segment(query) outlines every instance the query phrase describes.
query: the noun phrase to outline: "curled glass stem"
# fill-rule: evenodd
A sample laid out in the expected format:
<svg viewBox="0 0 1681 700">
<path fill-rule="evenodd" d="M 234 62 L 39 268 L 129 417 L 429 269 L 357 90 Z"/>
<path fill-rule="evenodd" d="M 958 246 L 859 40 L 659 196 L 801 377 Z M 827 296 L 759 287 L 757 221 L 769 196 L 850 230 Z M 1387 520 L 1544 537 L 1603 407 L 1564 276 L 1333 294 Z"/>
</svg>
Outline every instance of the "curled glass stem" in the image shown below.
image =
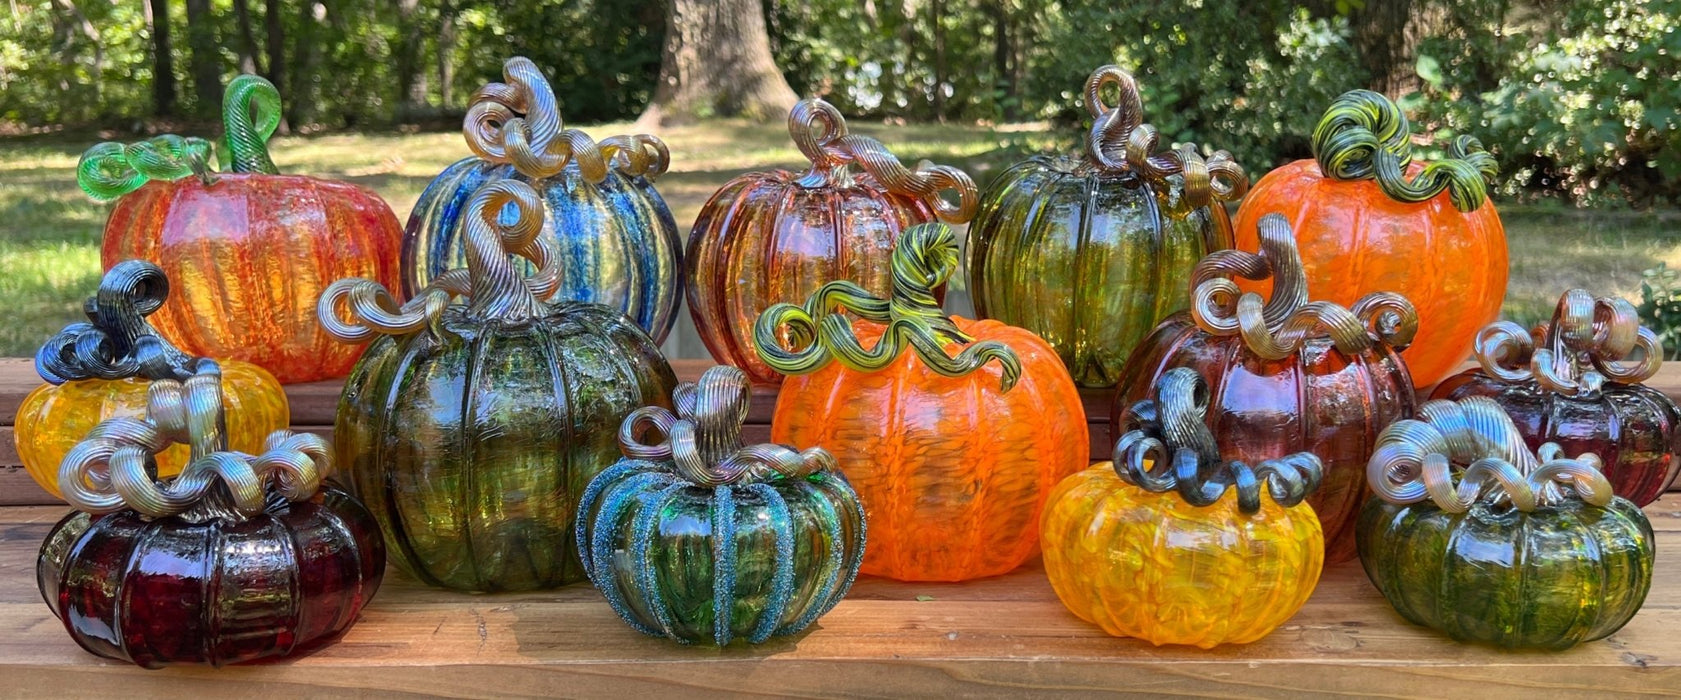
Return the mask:
<svg viewBox="0 0 1681 700">
<path fill-rule="evenodd" d="M 280 125 L 282 118 L 280 94 L 274 85 L 261 76 L 246 74 L 235 78 L 226 88 L 223 106 L 226 152 L 229 162 L 223 164 L 229 171 L 239 173 L 278 174 L 278 170 L 270 157 L 267 142 Z"/>
<path fill-rule="evenodd" d="M 1260 511 L 1262 487 L 1277 504 L 1288 508 L 1300 503 L 1320 486 L 1324 465 L 1314 454 L 1303 452 L 1263 461 L 1253 467 L 1239 460 L 1223 461 L 1214 437 L 1205 422 L 1209 388 L 1200 376 L 1191 368 L 1176 368 L 1167 372 L 1157 384 L 1155 399 L 1138 402 L 1128 411 L 1128 429 L 1115 444 L 1111 463 L 1120 479 L 1152 493 L 1177 492 L 1186 503 L 1202 508 L 1216 503 L 1228 490 L 1236 490 L 1239 511 L 1250 515 Z"/>
<path fill-rule="evenodd" d="M 209 161 L 212 148 L 210 142 L 198 138 L 177 136 L 170 133 L 130 144 L 103 142 L 89 148 L 79 159 L 77 170 L 77 183 L 95 201 L 108 202 L 134 191 L 150 181 L 172 181 L 195 174 L 207 185 L 214 181 Z"/>
<path fill-rule="evenodd" d="M 1478 502 L 1489 504 L 1509 503 L 1520 512 L 1558 503 L 1572 495 L 1591 505 L 1604 506 L 1613 498 L 1612 488 L 1601 472 L 1602 461 L 1591 452 L 1567 459 L 1558 444 L 1548 442 L 1531 454 L 1515 424 L 1496 401 L 1487 397 L 1469 397 L 1458 401 L 1432 400 L 1420 407 L 1420 419 L 1399 420 L 1383 430 L 1368 464 L 1368 481 L 1376 494 L 1390 503 L 1405 504 L 1431 500 L 1444 511 L 1462 513 Z"/>
<path fill-rule="evenodd" d="M 705 371 L 697 383 L 681 383 L 672 395 L 676 413 L 659 406 L 645 406 L 629 414 L 620 426 L 619 442 L 626 457 L 657 462 L 669 461 L 677 474 L 689 483 L 709 488 L 791 478 L 801 478 L 836 466 L 832 455 L 818 446 L 801 451 L 777 444 L 743 445 L 740 434 L 751 400 L 746 374 L 736 367 L 714 366 Z M 649 429 L 664 436 L 663 441 L 647 442 Z"/>
<path fill-rule="evenodd" d="M 972 218 L 979 203 L 978 191 L 971 178 L 961 170 L 950 166 L 925 164 L 910 170 L 880 142 L 867 136 L 850 133 L 844 119 L 832 105 L 820 99 L 813 98 L 798 102 L 790 112 L 788 123 L 791 139 L 812 164 L 812 169 L 800 182 L 807 186 L 818 186 L 829 183 L 832 171 L 855 164 L 891 192 L 921 200 L 932 209 L 940 220 L 949 223 L 964 223 Z M 945 198 L 946 191 L 955 196 L 955 203 Z"/>
<path fill-rule="evenodd" d="M 1277 360 L 1296 354 L 1307 341 L 1328 336 L 1339 351 L 1351 355 L 1373 349 L 1375 343 L 1384 343 L 1398 350 L 1409 345 L 1417 330 L 1417 312 L 1406 298 L 1391 292 L 1375 292 L 1359 299 L 1351 309 L 1323 301 L 1309 302 L 1305 276 L 1293 233 L 1285 219 L 1277 214 L 1268 214 L 1259 221 L 1260 254 L 1233 250 L 1217 251 L 1202 259 L 1193 270 L 1191 314 L 1203 331 L 1218 336 L 1241 335 L 1248 349 L 1264 359 Z M 1242 293 L 1232 277 L 1254 280 L 1273 279 L 1272 297 L 1264 301 L 1258 293 Z"/>
<path fill-rule="evenodd" d="M 599 145 L 580 130 L 564 129 L 555 97 L 547 79 L 530 59 L 515 56 L 504 63 L 504 82 L 487 83 L 473 95 L 463 125 L 463 133 L 470 150 L 488 162 L 512 164 L 519 172 L 533 179 L 553 178 L 575 162 L 586 182 L 599 183 L 606 179 L 609 165 L 625 175 L 655 177 L 667 171 L 670 152 L 658 138 L 645 134 L 612 137 Z"/>
<path fill-rule="evenodd" d="M 900 238 L 892 255 L 893 289 L 890 299 L 879 299 L 849 280 L 827 283 L 808 299 L 804 307 L 779 302 L 762 313 L 755 324 L 755 344 L 763 362 L 783 374 L 805 374 L 817 371 L 834 359 L 859 372 L 874 372 L 891 365 L 908 346 L 928 368 L 944 376 L 961 377 L 996 359 L 1002 369 L 1001 391 L 1010 391 L 1020 376 L 1020 361 L 1012 349 L 997 341 L 976 342 L 960 331 L 939 305 L 932 291 L 952 274 L 957 264 L 957 244 L 952 229 L 944 224 L 930 223 L 909 228 Z M 866 320 L 888 324 L 874 348 L 864 349 L 844 311 L 849 311 Z M 946 353 L 946 343 L 966 344 L 955 358 Z M 785 331 L 793 349 L 784 347 L 778 333 Z"/>
<path fill-rule="evenodd" d="M 1250 183 L 1242 167 L 1223 149 L 1204 159 L 1194 143 L 1158 153 L 1160 136 L 1156 128 L 1142 121 L 1142 101 L 1134 76 L 1114 65 L 1105 65 L 1091 74 L 1084 88 L 1085 103 L 1094 120 L 1086 141 L 1089 160 L 1101 169 L 1118 172 L 1134 172 L 1165 190 L 1169 176 L 1181 175 L 1185 202 L 1192 207 L 1203 207 L 1214 201 L 1234 201 L 1246 193 Z M 1110 88 L 1118 94 L 1113 105 L 1104 100 L 1103 93 Z"/>
<path fill-rule="evenodd" d="M 1398 106 L 1382 94 L 1367 90 L 1352 90 L 1338 97 L 1325 112 L 1313 133 L 1312 148 L 1321 170 L 1326 177 L 1341 180 L 1375 180 L 1388 197 L 1401 202 L 1425 202 L 1446 189 L 1456 210 L 1468 212 L 1478 209 L 1487 198 L 1487 186 L 1498 173 L 1497 162 L 1473 136 L 1459 136 L 1451 146 L 1449 158 L 1428 163 L 1416 177 L 1408 181 L 1405 172 L 1412 160 L 1410 124 Z"/>
<path fill-rule="evenodd" d="M 1638 384 L 1654 376 L 1662 365 L 1663 349 L 1657 334 L 1640 325 L 1638 311 L 1626 299 L 1593 296 L 1583 289 L 1572 289 L 1562 295 L 1550 322 L 1529 331 L 1510 321 L 1500 321 L 1482 329 L 1475 340 L 1474 353 L 1486 374 L 1507 382 L 1535 381 L 1545 390 L 1576 397 L 1597 396 L 1606 381 L 1622 384 Z"/>
<path fill-rule="evenodd" d="M 169 294 L 169 281 L 160 267 L 148 261 L 128 260 L 117 264 L 103 276 L 96 296 L 87 299 L 83 310 L 89 321 L 69 325 L 44 343 L 35 357 L 36 370 L 43 380 L 53 384 L 92 378 L 111 380 L 135 377 L 150 379 L 184 379 L 190 375 L 190 357 L 161 338 L 145 318 L 162 307 Z"/>
<path fill-rule="evenodd" d="M 215 513 L 221 504 L 206 501 L 226 499 L 234 517 L 249 517 L 263 512 L 270 487 L 290 502 L 311 498 L 330 471 L 327 443 L 317 435 L 277 431 L 268 436 L 263 454 L 254 456 L 227 450 L 219 368 L 211 361 L 201 359 L 186 380 L 162 379 L 150 384 L 146 419 L 115 418 L 100 423 L 66 455 L 60 469 L 60 486 L 66 500 L 75 508 L 97 514 L 129 509 L 150 517 L 170 517 L 204 503 Z M 165 482 L 152 478 L 154 457 L 177 443 L 191 445 L 192 459 L 180 475 Z"/>
</svg>

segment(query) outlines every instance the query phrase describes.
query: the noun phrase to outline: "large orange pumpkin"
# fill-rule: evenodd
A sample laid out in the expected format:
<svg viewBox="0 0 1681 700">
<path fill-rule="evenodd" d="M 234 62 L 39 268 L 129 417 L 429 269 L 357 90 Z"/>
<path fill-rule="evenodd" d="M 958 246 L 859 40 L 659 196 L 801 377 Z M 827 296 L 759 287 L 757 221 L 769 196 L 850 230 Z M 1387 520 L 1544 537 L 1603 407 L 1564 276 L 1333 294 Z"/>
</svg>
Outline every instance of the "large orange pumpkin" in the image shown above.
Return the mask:
<svg viewBox="0 0 1681 700">
<path fill-rule="evenodd" d="M 1414 303 L 1419 319 L 1418 336 L 1403 354 L 1417 388 L 1437 384 L 1467 358 L 1478 330 L 1497 318 L 1507 284 L 1508 252 L 1503 227 L 1485 189 L 1497 170 L 1493 159 L 1473 137 L 1461 136 L 1451 148 L 1451 158 L 1426 164 L 1412 163 L 1409 123 L 1396 105 L 1380 94 L 1356 89 L 1334 100 L 1315 130 L 1312 143 L 1316 160 L 1301 160 L 1272 171 L 1255 184 L 1240 207 L 1235 224 L 1237 248 L 1256 250 L 1258 220 L 1271 213 L 1283 214 L 1295 232 L 1309 284 L 1319 299 L 1346 306 L 1375 291 L 1396 292 Z M 1266 292 L 1271 283 L 1244 284 L 1244 288 Z"/>
<path fill-rule="evenodd" d="M 893 255 L 894 290 L 891 301 L 875 298 L 851 282 L 835 282 L 822 287 L 803 308 L 781 303 L 768 309 L 755 326 L 759 355 L 769 366 L 790 375 L 782 386 L 772 426 L 773 442 L 817 446 L 831 452 L 865 504 L 872 534 L 861 572 L 906 580 L 957 581 L 1006 573 L 1037 552 L 1040 513 L 1057 482 L 1087 465 L 1089 445 L 1086 420 L 1077 390 L 1054 349 L 1029 331 L 995 322 L 945 317 L 931 291 L 956 267 L 957 245 L 950 227 L 932 223 L 907 229 Z M 839 306 L 866 319 L 856 323 L 834 310 Z M 790 337 L 797 351 L 786 350 L 777 338 Z"/>
</svg>

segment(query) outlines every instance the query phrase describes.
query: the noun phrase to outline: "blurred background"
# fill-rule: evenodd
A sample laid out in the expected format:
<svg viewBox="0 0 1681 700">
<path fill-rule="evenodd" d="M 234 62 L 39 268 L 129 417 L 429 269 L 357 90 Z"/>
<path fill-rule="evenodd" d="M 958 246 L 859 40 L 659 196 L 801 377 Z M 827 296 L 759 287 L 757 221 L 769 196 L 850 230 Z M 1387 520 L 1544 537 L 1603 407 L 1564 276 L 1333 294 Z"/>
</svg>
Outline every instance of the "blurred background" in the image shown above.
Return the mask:
<svg viewBox="0 0 1681 700">
<path fill-rule="evenodd" d="M 568 126 L 584 126 L 596 139 L 634 129 L 655 132 L 673 147 L 673 168 L 658 183 L 684 232 L 711 191 L 742 171 L 803 165 L 782 121 L 796 97 L 822 96 L 909 163 L 924 159 L 963 167 L 983 186 L 999 169 L 1031 153 L 1076 150 L 1085 128 L 1078 92 L 1093 68 L 1113 61 L 1138 76 L 1147 118 L 1168 140 L 1230 150 L 1255 179 L 1276 165 L 1309 155 L 1307 138 L 1325 105 L 1344 90 L 1365 86 L 1399 99 L 1420 135 L 1441 145 L 1462 132 L 1479 136 L 1502 164 L 1495 196 L 1510 237 L 1512 274 L 1505 314 L 1525 324 L 1544 320 L 1563 290 L 1574 285 L 1635 300 L 1672 349 L 1681 347 L 1681 295 L 1671 269 L 1681 263 L 1681 0 L 1402 0 L 1118 2 L 1070 0 L 8 0 L 0 9 L 0 293 L 10 320 L 0 327 L 0 356 L 29 356 L 43 339 L 74 319 L 99 278 L 97 245 L 106 210 L 75 187 L 76 158 L 89 144 L 166 132 L 216 136 L 222 84 L 241 71 L 266 75 L 282 91 L 286 122 L 271 148 L 282 171 L 351 180 L 380 191 L 402 220 L 431 176 L 468 153 L 458 130 L 467 99 L 512 55 L 530 56 L 549 76 Z M 706 356 L 686 327 L 667 345 L 678 357 Z M 963 312 L 967 301 L 958 279 L 948 304 Z"/>
</svg>

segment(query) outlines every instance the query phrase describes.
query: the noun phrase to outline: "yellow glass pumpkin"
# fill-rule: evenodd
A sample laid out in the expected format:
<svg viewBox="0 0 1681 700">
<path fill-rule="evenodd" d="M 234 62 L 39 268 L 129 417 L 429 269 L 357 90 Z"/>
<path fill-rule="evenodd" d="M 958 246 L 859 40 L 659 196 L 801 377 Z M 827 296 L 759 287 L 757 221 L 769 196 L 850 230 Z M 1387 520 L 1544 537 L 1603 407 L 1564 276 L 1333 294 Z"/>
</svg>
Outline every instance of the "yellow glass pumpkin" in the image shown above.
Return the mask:
<svg viewBox="0 0 1681 700">
<path fill-rule="evenodd" d="M 116 265 L 104 276 L 97 295 L 87 301 L 88 322 L 72 324 L 48 341 L 36 356 L 36 369 L 47 382 L 27 395 L 16 414 L 14 436 L 18 454 L 28 474 L 48 493 L 60 497 L 58 472 L 65 455 L 100 422 L 117 417 L 144 418 L 152 379 L 186 377 L 189 358 L 160 338 L 143 317 L 158 309 L 168 296 L 168 282 L 160 267 L 137 259 Z M 231 449 L 252 454 L 263 453 L 266 435 L 289 425 L 289 404 L 280 383 L 262 367 L 240 361 L 221 361 L 222 387 L 228 417 L 226 427 Z M 175 445 L 155 457 L 159 477 L 178 474 L 190 458 L 186 445 Z"/>
<path fill-rule="evenodd" d="M 1323 564 L 1323 536 L 1317 516 L 1302 500 L 1318 486 L 1322 464 L 1311 454 L 1299 453 L 1254 466 L 1220 461 L 1218 449 L 1201 418 L 1207 402 L 1207 387 L 1192 369 L 1169 371 L 1158 386 L 1158 400 L 1136 403 L 1127 413 L 1130 429 L 1116 444 L 1114 462 L 1099 463 L 1062 481 L 1051 494 L 1041 527 L 1045 567 L 1056 594 L 1070 611 L 1113 635 L 1139 638 L 1156 645 L 1181 644 L 1209 648 L 1222 644 L 1244 644 L 1261 639 L 1293 616 L 1315 589 Z"/>
</svg>

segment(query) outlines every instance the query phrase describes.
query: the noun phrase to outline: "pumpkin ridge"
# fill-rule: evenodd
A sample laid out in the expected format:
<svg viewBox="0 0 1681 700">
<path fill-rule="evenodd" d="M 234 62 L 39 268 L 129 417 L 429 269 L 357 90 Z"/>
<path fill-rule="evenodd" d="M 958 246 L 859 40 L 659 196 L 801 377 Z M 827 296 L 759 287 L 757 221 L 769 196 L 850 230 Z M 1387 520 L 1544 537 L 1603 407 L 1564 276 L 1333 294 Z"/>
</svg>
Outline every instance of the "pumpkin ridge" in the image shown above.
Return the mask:
<svg viewBox="0 0 1681 700">
<path fill-rule="evenodd" d="M 134 535 L 125 554 L 121 575 L 117 576 L 115 589 L 111 595 L 112 605 L 109 623 L 111 632 L 110 644 L 123 659 L 151 668 L 156 667 L 150 663 L 142 663 L 133 657 L 128 630 L 124 629 L 133 589 L 131 578 L 137 570 L 137 561 L 144 556 L 152 540 L 157 534 L 156 526 L 135 520 L 130 526 Z M 104 517 L 89 516 L 93 518 L 93 526 L 83 533 L 70 555 L 66 557 L 67 561 L 78 561 L 77 554 L 89 533 L 101 528 Z M 71 589 L 66 578 L 59 589 L 67 593 Z M 201 646 L 201 653 L 209 651 L 207 646 Z M 208 636 L 200 641 L 201 645 L 207 644 Z M 87 644 L 83 643 L 83 647 L 96 654 Z M 202 612 L 214 609 L 208 606 Z M 68 574 L 69 566 L 63 570 Z M 210 658 L 206 652 L 203 658 Z M 209 599 L 201 595 L 201 600 Z M 77 638 L 81 643 L 81 634 Z"/>
<path fill-rule="evenodd" d="M 1530 535 L 1531 525 L 1529 514 L 1520 512 L 1515 535 L 1513 570 L 1522 571 L 1530 566 L 1530 561 L 1537 557 L 1530 549 L 1533 539 Z M 1535 631 L 1531 626 L 1532 610 L 1526 610 L 1520 613 L 1517 622 L 1519 626 L 1516 637 L 1506 636 L 1501 641 L 1503 646 L 1512 646 L 1519 639 L 1526 638 Z M 1517 591 L 1510 600 L 1527 602 L 1528 576 L 1516 576 Z M 1556 640 L 1548 640 L 1542 644 L 1549 645 Z"/>
<path fill-rule="evenodd" d="M 355 577 L 355 596 L 351 603 L 345 606 L 339 615 L 327 629 L 348 629 L 346 623 L 357 615 L 372 595 L 367 589 L 368 572 L 371 567 L 361 565 L 368 560 L 362 543 L 355 535 L 353 528 L 338 508 L 329 507 L 329 498 L 322 498 L 322 507 L 315 510 L 335 532 L 358 563 L 353 573 Z M 303 644 L 310 644 L 314 640 L 299 640 Z M 345 501 L 334 494 L 333 501 Z"/>
<path fill-rule="evenodd" d="M 300 556 L 294 528 L 284 526 L 276 516 L 266 510 L 259 518 L 267 518 L 266 529 L 271 532 L 265 538 L 280 543 L 284 551 L 283 560 L 291 565 L 282 567 L 288 592 L 286 602 L 288 610 L 281 618 L 280 628 L 291 632 L 277 635 L 277 642 L 283 638 L 288 642 L 280 656 L 288 656 L 309 640 L 304 640 L 300 632 L 308 629 L 303 626 L 306 610 L 302 599 L 301 566 L 304 562 Z"/>
<path fill-rule="evenodd" d="M 551 513 L 539 513 L 546 520 L 563 523 L 576 521 L 578 512 L 582 512 L 581 494 L 572 488 L 571 478 L 576 468 L 571 450 L 564 449 L 568 445 L 577 444 L 576 427 L 571 408 L 576 406 L 567 366 L 561 361 L 562 356 L 552 332 L 546 332 L 549 324 L 543 323 L 544 329 L 535 334 L 541 345 L 544 365 L 549 369 L 551 406 L 566 407 L 566 420 L 553 421 L 561 429 L 552 431 L 554 454 L 559 457 L 557 485 L 565 487 L 567 498 L 563 501 L 557 500 L 553 505 L 558 509 L 565 509 L 570 501 L 577 510 L 568 518 L 550 518 Z M 583 550 L 577 548 L 577 538 L 569 538 L 564 546 L 575 551 L 562 553 L 561 572 L 562 579 L 575 579 L 582 573 L 587 577 L 587 572 L 578 572 L 572 570 L 575 561 L 582 567 Z M 634 376 L 625 376 L 621 372 L 621 377 L 634 381 Z M 580 318 L 580 325 L 589 325 Z"/>
<path fill-rule="evenodd" d="M 990 521 L 988 507 L 993 488 L 999 480 L 994 476 L 998 469 L 998 444 L 987 445 L 987 440 L 995 441 L 1004 436 L 999 428 L 983 429 L 984 420 L 980 411 L 964 411 L 969 426 L 961 438 L 970 444 L 963 452 L 976 460 L 970 464 L 971 472 L 979 483 L 974 499 L 966 508 L 968 517 L 964 532 L 967 543 L 963 564 L 954 568 L 968 575 L 988 569 L 982 555 L 991 553 L 985 551 L 981 525 Z M 984 406 L 984 394 L 980 381 L 965 381 L 970 398 L 968 404 L 972 406 Z M 1025 396 L 1036 396 L 1036 393 L 1027 393 L 1026 381 L 1022 381 L 1013 389 L 1023 391 Z M 974 334 L 976 329 L 973 324 L 966 327 L 959 326 L 964 332 Z M 1024 372 L 1021 380 L 1027 380 L 1031 372 Z M 976 334 L 977 341 L 982 339 Z"/>
<path fill-rule="evenodd" d="M 786 501 L 779 492 L 768 484 L 760 482 L 746 488 L 758 493 L 770 511 L 777 552 L 769 600 L 749 636 L 749 641 L 754 644 L 763 643 L 780 624 L 791 598 L 794 578 L 793 563 L 794 546 L 792 526 Z"/>
<path fill-rule="evenodd" d="M 1015 247 L 1009 251 L 1008 259 L 1016 260 L 1025 258 L 1041 248 L 1043 219 L 1051 201 L 1066 181 L 1059 173 L 1047 186 L 1051 195 L 1046 197 L 1029 197 L 1029 209 Z M 1043 313 L 1029 313 L 1028 303 L 1020 301 L 1006 301 L 999 299 L 1004 309 L 993 316 L 1019 319 L 1038 328 L 1048 328 L 1052 317 Z M 1004 273 L 1016 278 L 1004 285 L 1006 289 L 1020 289 L 1031 282 L 1024 277 L 1032 270 L 1039 269 L 1037 265 L 1022 264 L 1015 266 L 1008 266 Z M 1003 297 L 1019 300 L 1023 295 L 1007 295 Z"/>
<path fill-rule="evenodd" d="M 421 341 L 422 336 L 416 335 L 381 338 L 365 351 L 364 357 L 374 356 L 376 351 L 387 349 L 380 357 L 380 373 L 366 378 L 358 393 L 383 385 L 386 389 L 383 400 L 377 403 L 374 418 L 377 422 L 370 434 L 382 437 L 373 441 L 368 468 L 372 473 L 365 477 L 387 482 L 393 478 L 386 465 L 395 461 L 395 457 L 387 452 L 390 441 L 383 437 L 392 434 L 389 428 L 390 418 L 401 398 L 401 389 L 413 372 L 418 353 L 414 345 Z M 381 526 L 391 534 L 389 541 L 397 544 L 399 562 L 406 562 L 411 573 L 424 582 L 440 586 L 443 581 L 430 571 L 413 547 L 399 502 L 395 499 L 385 498 L 380 506 L 386 517 Z M 371 488 L 367 496 L 371 499 L 378 493 Z M 390 359 L 394 354 L 397 360 L 394 367 Z M 378 343 L 387 343 L 381 349 Z"/>
<path fill-rule="evenodd" d="M 1582 538 L 1582 554 L 1592 554 L 1583 558 L 1594 575 L 1595 589 L 1592 595 L 1581 596 L 1581 600 L 1588 604 L 1578 608 L 1573 623 L 1564 629 L 1575 631 L 1568 634 L 1568 641 L 1573 644 L 1581 642 L 1598 633 L 1604 617 L 1606 604 L 1603 593 L 1606 586 L 1611 579 L 1611 574 L 1608 557 L 1600 539 L 1601 529 L 1591 526 L 1586 528 L 1585 537 Z M 1583 610 L 1591 606 L 1592 622 L 1586 626 L 1581 624 Z"/>
<path fill-rule="evenodd" d="M 1089 247 L 1093 217 L 1098 198 L 1097 177 L 1094 173 L 1088 173 L 1082 180 L 1083 204 L 1080 208 L 1080 220 L 1075 231 L 1074 249 L 1069 261 L 1072 268 L 1074 280 L 1071 297 L 1067 301 L 1071 304 L 1070 325 L 1062 335 L 1072 340 L 1069 368 L 1071 374 L 1084 374 L 1088 364 L 1093 362 L 1090 338 L 1086 332 L 1084 314 L 1088 305 L 1084 295 L 1087 273 L 1085 252 Z"/>
<path fill-rule="evenodd" d="M 480 335 L 465 343 L 466 364 L 464 374 L 466 378 L 459 396 L 461 425 L 458 435 L 460 454 L 469 463 L 456 481 L 455 503 L 474 503 L 477 492 L 476 465 L 478 456 L 473 447 L 482 442 L 477 423 L 474 419 L 478 388 L 487 385 L 481 373 L 483 364 L 480 357 L 482 345 L 493 341 L 499 335 L 497 325 L 491 324 Z M 481 588 L 490 576 L 482 570 L 474 544 L 473 517 L 462 517 L 458 519 L 456 536 L 466 553 L 462 560 L 466 564 L 472 587 Z"/>
<path fill-rule="evenodd" d="M 674 632 L 671 612 L 659 590 L 659 577 L 650 559 L 653 532 L 664 508 L 685 485 L 681 483 L 672 483 L 655 492 L 639 494 L 636 498 L 639 507 L 635 518 L 630 548 L 639 585 L 648 598 L 648 604 L 665 636 L 674 639 L 679 639 Z M 714 621 L 726 625 L 728 621 Z"/>
<path fill-rule="evenodd" d="M 212 518 L 202 525 L 209 533 L 205 540 L 205 575 L 199 580 L 201 588 L 199 599 L 205 603 L 200 613 L 204 616 L 205 633 L 200 640 L 202 657 L 213 667 L 220 667 L 224 664 L 217 640 L 221 640 L 223 620 L 218 613 L 222 610 L 221 600 L 223 561 L 225 537 L 220 518 Z M 160 525 L 155 523 L 146 528 L 148 534 L 147 541 L 158 532 Z M 123 609 L 129 609 L 125 602 Z"/>
<path fill-rule="evenodd" d="M 736 538 L 734 486 L 729 483 L 713 488 L 711 533 L 713 561 L 713 613 L 714 643 L 721 647 L 729 644 L 733 633 L 734 578 L 737 555 Z"/>
</svg>

